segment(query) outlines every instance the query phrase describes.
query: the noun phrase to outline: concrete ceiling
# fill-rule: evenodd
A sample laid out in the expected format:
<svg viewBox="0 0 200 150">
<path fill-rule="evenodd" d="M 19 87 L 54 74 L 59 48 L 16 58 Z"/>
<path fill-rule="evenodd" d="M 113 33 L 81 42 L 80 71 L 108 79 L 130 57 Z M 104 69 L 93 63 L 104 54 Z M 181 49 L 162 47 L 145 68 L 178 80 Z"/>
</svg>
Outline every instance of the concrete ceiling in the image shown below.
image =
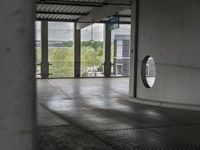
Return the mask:
<svg viewBox="0 0 200 150">
<path fill-rule="evenodd" d="M 76 22 L 78 23 L 77 28 L 80 29 L 85 27 L 93 23 L 104 22 L 106 22 L 108 17 L 112 16 L 117 14 L 120 18 L 120 22 L 123 23 L 130 23 L 130 14 L 131 16 L 130 9 L 130 0 L 78 0 L 37 0 L 36 9 L 36 20 L 58 21 L 69 22 Z"/>
</svg>

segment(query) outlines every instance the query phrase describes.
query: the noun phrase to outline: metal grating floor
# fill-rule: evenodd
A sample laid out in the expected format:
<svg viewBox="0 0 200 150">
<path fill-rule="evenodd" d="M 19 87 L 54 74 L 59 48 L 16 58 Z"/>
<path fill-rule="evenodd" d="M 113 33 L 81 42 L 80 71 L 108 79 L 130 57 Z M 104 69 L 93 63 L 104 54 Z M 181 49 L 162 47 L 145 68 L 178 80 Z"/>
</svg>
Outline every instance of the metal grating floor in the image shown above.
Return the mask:
<svg viewBox="0 0 200 150">
<path fill-rule="evenodd" d="M 113 149 L 118 150 L 199 150 L 200 148 L 200 126 L 193 126 L 189 128 L 186 126 L 184 127 L 167 127 L 163 130 L 159 128 L 149 129 L 139 129 L 117 130 L 109 131 L 95 132 L 91 133 L 91 134 L 112 147 Z"/>
<path fill-rule="evenodd" d="M 156 119 L 144 114 L 137 115 L 133 113 L 132 116 L 128 113 L 123 114 L 123 113 L 122 108 L 117 108 L 118 112 L 116 112 L 116 109 L 88 109 L 81 109 L 74 111 L 75 110 L 67 111 L 55 111 L 51 109 L 46 105 L 42 105 L 47 109 L 58 116 L 64 120 L 66 120 L 80 129 L 81 129 L 107 145 L 115 150 L 191 150 L 200 150 L 200 124 L 198 118 L 199 114 L 195 112 L 191 112 L 191 114 L 188 114 L 184 111 L 169 110 L 165 110 L 165 116 L 170 115 L 165 120 L 158 117 Z M 150 108 L 141 107 L 136 108 L 144 111 Z M 154 108 L 158 111 L 163 111 L 162 109 Z M 182 117 L 181 114 L 186 114 Z M 120 109 L 122 112 L 120 113 L 119 111 Z M 187 117 L 187 120 L 183 119 Z M 179 117 L 179 119 L 175 119 Z M 136 107 L 137 105 L 133 106 Z"/>
<path fill-rule="evenodd" d="M 72 125 L 63 125 L 61 126 L 52 126 L 38 127 L 37 131 L 38 143 L 38 150 L 113 150 L 113 149 L 102 142 L 93 137 L 92 136 L 77 128 Z"/>
</svg>

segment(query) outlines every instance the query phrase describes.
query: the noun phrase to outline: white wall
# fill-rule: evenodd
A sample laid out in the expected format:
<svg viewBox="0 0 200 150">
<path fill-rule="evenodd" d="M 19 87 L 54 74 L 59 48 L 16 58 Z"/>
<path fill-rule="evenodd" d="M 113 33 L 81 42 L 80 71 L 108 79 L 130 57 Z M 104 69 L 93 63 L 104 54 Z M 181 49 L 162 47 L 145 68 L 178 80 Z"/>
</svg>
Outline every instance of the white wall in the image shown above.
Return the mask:
<svg viewBox="0 0 200 150">
<path fill-rule="evenodd" d="M 196 0 L 168 0 L 170 1 L 162 0 L 139 0 L 139 18 L 138 57 L 138 72 L 137 95 L 138 98 L 162 102 L 161 105 L 172 107 L 172 106 L 179 107 L 177 104 L 187 104 L 185 105 L 179 105 L 184 108 L 195 109 L 199 109 L 198 105 L 200 105 L 200 1 Z M 154 59 L 156 63 L 157 75 L 155 84 L 153 88 L 147 89 L 143 84 L 141 78 L 141 62 L 146 55 L 151 55 Z M 177 105 L 169 105 L 169 103 L 173 103 Z M 187 105 L 192 105 L 188 107 Z"/>
</svg>

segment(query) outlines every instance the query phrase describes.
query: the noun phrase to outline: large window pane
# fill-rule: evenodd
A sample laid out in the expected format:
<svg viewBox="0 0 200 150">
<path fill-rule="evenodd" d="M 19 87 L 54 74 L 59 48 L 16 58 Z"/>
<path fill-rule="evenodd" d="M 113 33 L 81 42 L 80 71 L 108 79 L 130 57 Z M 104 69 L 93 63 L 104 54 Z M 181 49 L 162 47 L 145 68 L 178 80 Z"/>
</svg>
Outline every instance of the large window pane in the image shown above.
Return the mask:
<svg viewBox="0 0 200 150">
<path fill-rule="evenodd" d="M 129 76 L 129 72 L 130 56 L 130 25 L 120 25 L 120 28 L 113 30 L 112 31 L 112 38 L 111 51 L 111 55 L 112 69 L 111 67 L 112 72 L 112 76 Z"/>
<path fill-rule="evenodd" d="M 103 34 L 104 28 L 103 24 L 94 24 L 90 26 L 81 30 L 81 76 L 84 77 L 98 77 L 103 76 L 103 65 L 104 61 L 103 52 Z"/>
<path fill-rule="evenodd" d="M 36 77 L 39 78 L 41 77 L 41 23 L 40 21 L 36 21 L 35 24 L 35 40 L 36 56 Z"/>
<path fill-rule="evenodd" d="M 49 26 L 48 31 L 48 37 L 49 43 L 48 41 L 49 57 L 49 65 L 50 63 L 49 69 L 50 77 L 58 78 L 63 77 L 73 77 L 74 75 L 74 52 L 73 48 L 74 30 L 74 25 L 73 23 L 57 22 L 49 22 L 48 25 Z"/>
</svg>

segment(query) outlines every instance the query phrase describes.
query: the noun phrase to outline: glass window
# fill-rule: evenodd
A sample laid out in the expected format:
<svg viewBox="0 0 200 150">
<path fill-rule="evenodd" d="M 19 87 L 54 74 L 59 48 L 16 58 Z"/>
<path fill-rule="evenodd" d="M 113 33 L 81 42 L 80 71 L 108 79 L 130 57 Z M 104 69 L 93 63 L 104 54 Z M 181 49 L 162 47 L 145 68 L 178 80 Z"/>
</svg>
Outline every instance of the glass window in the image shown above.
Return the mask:
<svg viewBox="0 0 200 150">
<path fill-rule="evenodd" d="M 112 30 L 111 35 L 112 42 L 111 43 L 111 57 L 112 69 L 111 67 L 112 72 L 112 76 L 129 76 L 129 71 L 130 57 L 130 25 L 120 25 L 120 26 L 118 29 Z M 117 71 L 119 67 L 119 63 L 121 65 L 120 68 L 121 72 Z"/>
<path fill-rule="evenodd" d="M 36 77 L 39 78 L 41 77 L 41 23 L 40 21 L 36 21 L 35 24 L 35 41 L 36 57 Z"/>
<path fill-rule="evenodd" d="M 103 65 L 104 61 L 103 52 L 103 46 L 104 44 L 103 39 L 104 25 L 102 24 L 93 24 L 81 30 L 81 76 L 84 77 L 102 77 L 103 75 Z"/>
<path fill-rule="evenodd" d="M 117 64 L 116 74 L 119 75 L 123 74 L 122 73 L 122 64 Z"/>
<path fill-rule="evenodd" d="M 48 25 L 48 37 L 49 63 L 50 64 L 49 69 L 49 77 L 57 78 L 68 77 L 73 77 L 74 75 L 74 50 L 73 45 L 74 41 L 74 23 L 58 22 L 49 22 Z"/>
<path fill-rule="evenodd" d="M 123 41 L 121 40 L 117 40 L 117 42 L 116 49 L 117 47 L 116 53 L 116 57 L 122 57 L 123 55 Z"/>
<path fill-rule="evenodd" d="M 155 63 L 153 57 L 150 56 L 146 56 L 143 61 L 142 64 L 142 80 L 144 84 L 147 88 L 149 88 L 153 87 L 154 83 L 155 83 L 156 75 L 156 68 Z"/>
</svg>

